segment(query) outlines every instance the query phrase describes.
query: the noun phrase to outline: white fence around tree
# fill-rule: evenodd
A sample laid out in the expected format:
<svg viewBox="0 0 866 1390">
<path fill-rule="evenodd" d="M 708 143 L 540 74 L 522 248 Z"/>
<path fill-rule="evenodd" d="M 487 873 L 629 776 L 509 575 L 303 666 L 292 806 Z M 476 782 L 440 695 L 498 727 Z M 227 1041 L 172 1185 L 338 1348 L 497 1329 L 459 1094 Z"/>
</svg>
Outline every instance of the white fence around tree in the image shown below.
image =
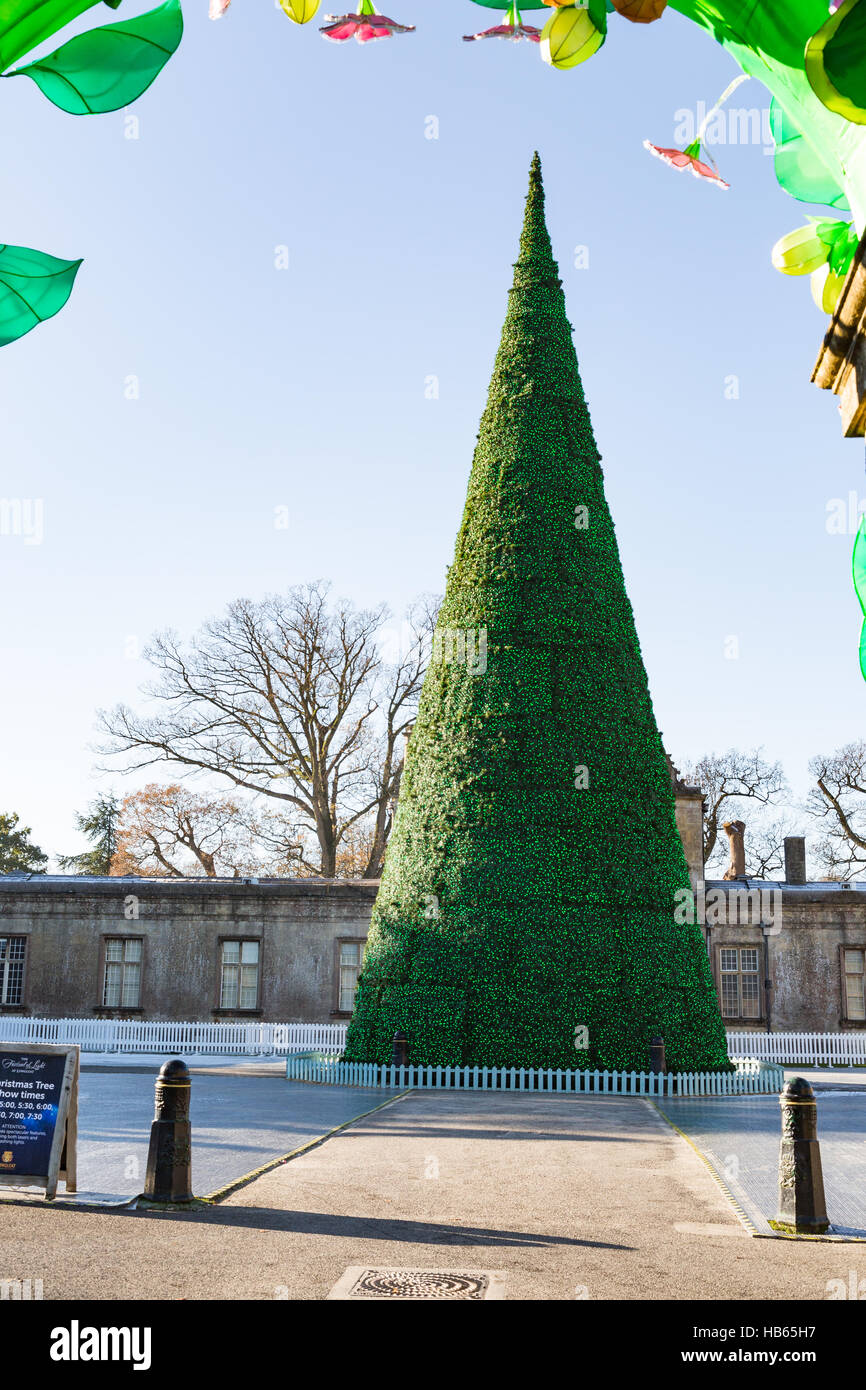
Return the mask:
<svg viewBox="0 0 866 1390">
<path fill-rule="evenodd" d="M 85 1053 L 148 1053 L 186 1055 L 285 1056 L 298 1051 L 318 1050 L 339 1053 L 345 1045 L 346 1024 L 267 1023 L 254 1021 L 220 1022 L 154 1021 L 75 1018 L 55 1019 L 5 1015 L 0 1020 L 0 1041 L 78 1044 Z"/>
<path fill-rule="evenodd" d="M 341 1053 L 345 1045 L 347 1024 L 269 1023 L 255 1021 L 213 1022 L 122 1020 L 95 1018 L 43 1018 L 15 1015 L 0 1016 L 0 1042 L 78 1043 L 84 1052 L 257 1056 L 287 1056 L 299 1052 Z M 866 1065 L 866 1029 L 844 1033 L 762 1032 L 728 1032 L 727 1039 L 730 1058 L 753 1058 L 778 1065 Z"/>
<path fill-rule="evenodd" d="M 391 1066 L 368 1063 L 342 1062 L 337 1055 L 313 1054 L 287 1056 L 286 1079 L 318 1084 L 397 1089 L 401 1090 L 417 1088 L 561 1092 L 595 1094 L 661 1096 L 687 1096 L 761 1094 L 779 1093 L 784 1082 L 783 1068 L 754 1058 L 736 1058 L 734 1072 L 655 1073 L 628 1071 L 430 1066 Z"/>
<path fill-rule="evenodd" d="M 866 1064 L 866 1029 L 849 1032 L 830 1032 L 826 1033 L 788 1032 L 762 1033 L 754 1032 L 728 1032 L 727 1037 L 729 1055 L 733 1058 L 740 1056 L 751 1056 L 779 1064 L 823 1066 L 837 1065 L 848 1066 Z"/>
</svg>

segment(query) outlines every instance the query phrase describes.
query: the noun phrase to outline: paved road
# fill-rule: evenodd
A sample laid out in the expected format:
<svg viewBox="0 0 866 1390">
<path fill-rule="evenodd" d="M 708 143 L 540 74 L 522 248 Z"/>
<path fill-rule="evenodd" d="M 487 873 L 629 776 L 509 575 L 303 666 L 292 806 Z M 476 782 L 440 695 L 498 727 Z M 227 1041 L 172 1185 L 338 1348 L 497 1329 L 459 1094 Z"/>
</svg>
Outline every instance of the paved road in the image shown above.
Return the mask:
<svg viewBox="0 0 866 1390">
<path fill-rule="evenodd" d="M 866 1278 L 866 1245 L 755 1239 L 749 1236 L 702 1159 L 640 1098 L 491 1093 L 416 1092 L 364 1118 L 305 1155 L 272 1170 L 214 1207 L 176 1213 L 5 1205 L 0 1224 L 0 1271 L 6 1277 L 44 1279 L 44 1298 L 324 1299 L 349 1266 L 409 1268 L 418 1271 L 503 1271 L 507 1300 L 643 1299 L 824 1300 L 833 1285 Z M 578 1324 L 592 1335 L 593 1314 L 583 1313 Z"/>
<path fill-rule="evenodd" d="M 767 1217 L 776 1217 L 778 1198 L 778 1160 L 781 1125 L 779 1101 L 777 1096 L 668 1098 L 658 1102 L 659 1108 L 702 1151 L 760 1231 L 770 1233 Z M 836 1232 L 866 1238 L 866 1091 L 832 1090 L 817 1090 L 819 1136 L 828 1215 Z"/>
<path fill-rule="evenodd" d="M 317 1087 L 286 1081 L 283 1076 L 242 1075 L 228 1070 L 193 1074 L 191 1108 L 193 1143 L 193 1188 L 197 1195 L 206 1195 L 270 1161 L 293 1150 L 381 1103 L 388 1096 L 379 1090 Z M 155 1071 L 119 1072 L 114 1069 L 107 1072 L 83 1071 L 80 1079 L 78 1184 L 80 1191 L 122 1197 L 142 1192 L 153 1109 Z"/>
</svg>

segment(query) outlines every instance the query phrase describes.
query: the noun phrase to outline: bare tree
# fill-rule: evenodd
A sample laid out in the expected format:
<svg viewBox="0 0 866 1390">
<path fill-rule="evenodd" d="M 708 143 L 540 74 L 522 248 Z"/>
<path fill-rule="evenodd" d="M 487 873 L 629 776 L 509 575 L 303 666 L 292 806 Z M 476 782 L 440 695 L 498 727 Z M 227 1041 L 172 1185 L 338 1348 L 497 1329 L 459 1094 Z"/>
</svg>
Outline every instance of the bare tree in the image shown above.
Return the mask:
<svg viewBox="0 0 866 1390">
<path fill-rule="evenodd" d="M 810 760 L 809 771 L 816 779 L 807 801 L 807 810 L 822 826 L 823 836 L 817 847 L 817 856 L 830 878 L 847 881 L 866 869 L 866 741 L 860 740 L 846 745 L 830 755 L 820 755 Z"/>
<path fill-rule="evenodd" d="M 746 860 L 749 876 L 762 877 L 777 860 L 781 863 L 781 840 L 774 832 L 771 824 L 759 816 L 750 818 L 749 811 L 775 804 L 789 792 L 780 763 L 767 763 L 759 747 L 751 753 L 732 749 L 721 755 L 712 753 L 685 767 L 682 775 L 684 780 L 700 787 L 706 798 L 704 825 L 704 864 L 709 867 L 711 859 L 720 864 L 727 846 L 718 838 L 724 821 L 743 819 L 747 823 Z"/>
<path fill-rule="evenodd" d="M 358 611 L 345 601 L 328 606 L 329 585 L 317 582 L 257 601 L 242 598 L 230 604 L 224 617 L 211 620 L 185 645 L 173 631 L 156 635 L 144 654 L 159 676 L 145 691 L 158 709 L 144 716 L 123 705 L 99 715 L 102 729 L 110 737 L 100 752 L 125 758 L 125 772 L 164 762 L 192 773 L 212 773 L 272 804 L 272 813 L 262 818 L 290 858 L 304 871 L 334 877 L 340 845 L 355 824 L 372 818 L 375 828 L 363 877 L 379 876 L 403 765 L 403 738 L 414 719 L 437 609 L 434 599 L 421 599 L 409 610 L 405 648 L 393 663 L 386 665 L 376 644 L 388 615 L 384 606 Z"/>
<path fill-rule="evenodd" d="M 778 874 L 784 874 L 784 841 L 786 837 L 801 833 L 801 826 L 798 820 L 787 813 L 777 817 L 758 816 L 746 827 L 745 846 L 748 876 L 759 879 L 772 878 Z"/>
</svg>

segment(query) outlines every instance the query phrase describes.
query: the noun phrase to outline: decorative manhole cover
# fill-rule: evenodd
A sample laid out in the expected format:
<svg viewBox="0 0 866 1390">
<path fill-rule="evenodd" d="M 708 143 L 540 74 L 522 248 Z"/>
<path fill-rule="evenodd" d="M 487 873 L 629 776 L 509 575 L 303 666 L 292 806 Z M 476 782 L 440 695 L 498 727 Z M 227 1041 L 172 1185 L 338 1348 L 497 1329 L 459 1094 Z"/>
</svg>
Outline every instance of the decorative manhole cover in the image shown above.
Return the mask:
<svg viewBox="0 0 866 1390">
<path fill-rule="evenodd" d="M 371 1268 L 363 1266 L 354 1266 L 348 1268 L 327 1298 L 337 1300 L 462 1300 L 479 1301 L 504 1298 L 504 1273 L 500 1271 L 428 1270 L 397 1268 Z"/>
</svg>

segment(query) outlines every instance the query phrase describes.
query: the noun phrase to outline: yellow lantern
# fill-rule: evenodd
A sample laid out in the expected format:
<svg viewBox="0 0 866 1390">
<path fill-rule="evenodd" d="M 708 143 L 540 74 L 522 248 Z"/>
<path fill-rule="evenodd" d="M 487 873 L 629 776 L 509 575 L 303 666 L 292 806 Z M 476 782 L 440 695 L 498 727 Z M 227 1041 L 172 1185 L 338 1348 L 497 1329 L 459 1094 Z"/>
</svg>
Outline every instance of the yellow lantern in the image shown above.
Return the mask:
<svg viewBox="0 0 866 1390">
<path fill-rule="evenodd" d="M 298 24 L 305 24 L 311 20 L 318 11 L 321 0 L 279 0 L 280 5 L 285 14 L 294 22 Z"/>
<path fill-rule="evenodd" d="M 846 279 L 846 275 L 838 275 L 831 272 L 825 264 L 811 274 L 811 289 L 814 302 L 825 314 L 832 315 L 836 308 L 842 288 Z"/>
<path fill-rule="evenodd" d="M 826 263 L 831 248 L 817 235 L 815 222 L 800 227 L 779 239 L 772 249 L 772 262 L 775 268 L 783 273 L 796 276 L 810 274 Z"/>
<path fill-rule="evenodd" d="M 612 0 L 615 9 L 622 16 L 636 23 L 650 23 L 660 18 L 667 6 L 668 0 Z"/>
<path fill-rule="evenodd" d="M 578 7 L 572 4 L 556 8 L 542 30 L 540 45 L 542 59 L 554 68 L 565 69 L 573 67 L 591 57 L 603 44 L 606 34 L 606 14 L 604 0 L 590 0 L 586 7 Z"/>
</svg>

